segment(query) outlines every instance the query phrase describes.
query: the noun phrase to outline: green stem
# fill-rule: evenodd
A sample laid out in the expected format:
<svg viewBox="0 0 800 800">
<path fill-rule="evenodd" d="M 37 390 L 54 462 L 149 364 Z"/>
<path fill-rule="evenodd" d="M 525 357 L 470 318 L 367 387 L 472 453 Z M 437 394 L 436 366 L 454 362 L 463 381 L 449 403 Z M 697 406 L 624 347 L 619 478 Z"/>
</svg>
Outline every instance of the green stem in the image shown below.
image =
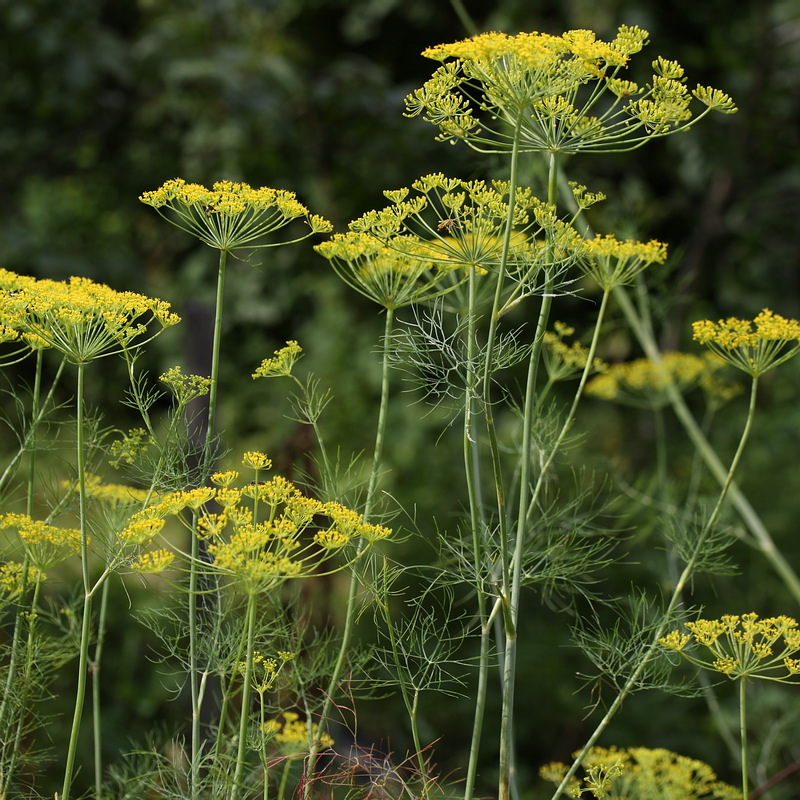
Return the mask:
<svg viewBox="0 0 800 800">
<path fill-rule="evenodd" d="M 757 378 L 753 378 L 747 418 L 737 449 L 727 473 L 715 506 L 701 533 L 676 585 L 660 624 L 643 654 L 640 661 L 575 759 L 550 800 L 557 800 L 564 792 L 591 748 L 592 748 L 621 707 L 624 701 L 636 687 L 639 678 L 657 651 L 659 639 L 663 637 L 681 598 L 684 589 L 692 574 L 706 542 L 716 523 L 724 503 L 733 484 L 733 478 L 741 458 L 750 433 L 754 416 L 757 391 Z"/>
<path fill-rule="evenodd" d="M 742 796 L 743 800 L 748 800 L 749 792 L 747 744 L 746 711 L 746 678 L 740 678 L 739 683 L 740 727 L 741 749 L 742 789 Z"/>
<path fill-rule="evenodd" d="M 190 688 L 191 714 L 190 769 L 190 780 L 189 793 L 191 800 L 196 800 L 199 783 L 200 757 L 200 704 L 198 674 L 198 605 L 197 601 L 198 591 L 198 565 L 200 554 L 200 541 L 197 529 L 197 513 L 195 512 L 192 519 L 191 534 L 191 552 L 188 591 L 188 626 L 189 630 L 188 677 Z"/>
<path fill-rule="evenodd" d="M 92 704 L 93 722 L 94 756 L 95 800 L 102 800 L 102 776 L 103 772 L 102 749 L 102 728 L 100 686 L 100 670 L 106 627 L 108 594 L 110 583 L 105 581 L 102 588 L 99 613 L 98 628 L 94 656 L 89 666 L 89 670 L 92 677 Z"/>
<path fill-rule="evenodd" d="M 543 344 L 552 302 L 553 277 L 551 272 L 547 278 L 541 302 L 535 335 L 529 358 L 523 414 L 523 429 L 520 454 L 519 496 L 518 513 L 513 554 L 509 564 L 507 552 L 503 560 L 503 604 L 505 624 L 505 646 L 504 650 L 499 768 L 499 800 L 508 800 L 513 768 L 514 734 L 513 708 L 514 704 L 517 646 L 517 625 L 521 592 L 521 573 L 524 547 L 528 522 L 528 512 L 534 419 L 537 407 L 536 398 L 536 385 Z M 557 161 L 555 154 L 550 154 L 548 184 L 548 203 L 554 203 L 556 198 Z M 541 474 L 538 485 L 542 485 Z"/>
<path fill-rule="evenodd" d="M 81 570 L 84 593 L 80 638 L 78 671 L 74 711 L 67 752 L 63 786 L 59 800 L 69 800 L 82 713 L 86 689 L 92 606 L 92 589 L 90 581 L 87 513 L 86 506 L 86 494 L 84 444 L 84 394 L 85 364 L 79 363 L 77 367 L 76 457 L 77 463 L 80 539 Z"/>
<path fill-rule="evenodd" d="M 239 728 L 239 737 L 236 764 L 231 795 L 231 800 L 238 800 L 240 793 L 246 753 L 247 739 L 250 711 L 250 703 L 256 616 L 256 592 L 249 591 L 245 618 L 246 634 L 245 672 L 243 679 L 241 698 L 241 712 Z"/>
<path fill-rule="evenodd" d="M 467 315 L 467 369 L 464 408 L 463 442 L 464 462 L 468 493 L 478 620 L 480 624 L 480 650 L 473 727 L 470 743 L 470 751 L 463 800 L 472 800 L 476 778 L 488 684 L 491 627 L 486 622 L 486 598 L 482 583 L 483 554 L 482 537 L 485 527 L 482 514 L 479 479 L 479 457 L 476 424 L 477 376 L 475 370 L 476 334 L 477 323 L 476 312 L 476 280 L 475 267 L 471 264 L 469 275 L 469 295 Z"/>
<path fill-rule="evenodd" d="M 337 657 L 327 688 L 318 723 L 319 736 L 312 744 L 306 762 L 306 775 L 303 800 L 310 800 L 320 739 L 325 732 L 333 701 L 345 665 L 354 627 L 356 612 L 356 601 L 359 583 L 356 575 L 355 568 L 351 568 L 348 595 L 346 603 L 344 627 Z M 387 417 L 389 393 L 389 358 L 394 321 L 394 308 L 387 308 L 383 341 L 381 395 L 372 463 L 363 515 L 366 522 L 372 510 L 375 496 L 383 449 Z M 360 538 L 355 560 L 356 562 L 364 547 L 364 540 Z"/>
<path fill-rule="evenodd" d="M 227 257 L 227 251 L 221 249 L 219 257 L 212 350 L 212 356 L 207 424 L 204 448 L 204 468 L 210 472 L 211 468 L 212 443 L 215 435 L 216 421 L 218 406 L 219 370 L 225 280 Z"/>
<path fill-rule="evenodd" d="M 795 599 L 800 605 L 800 578 L 775 545 L 774 541 L 759 516 L 740 489 L 735 484 L 730 486 L 730 498 L 733 505 L 756 540 L 761 551 L 771 564 Z M 707 467 L 717 481 L 722 485 L 726 479 L 724 466 L 691 413 L 678 389 L 670 383 L 666 388 L 671 405 L 691 440 L 701 455 Z M 656 364 L 660 364 L 662 360 L 660 351 L 652 334 L 641 322 L 624 288 L 619 287 L 615 290 L 615 297 L 647 357 Z"/>
</svg>

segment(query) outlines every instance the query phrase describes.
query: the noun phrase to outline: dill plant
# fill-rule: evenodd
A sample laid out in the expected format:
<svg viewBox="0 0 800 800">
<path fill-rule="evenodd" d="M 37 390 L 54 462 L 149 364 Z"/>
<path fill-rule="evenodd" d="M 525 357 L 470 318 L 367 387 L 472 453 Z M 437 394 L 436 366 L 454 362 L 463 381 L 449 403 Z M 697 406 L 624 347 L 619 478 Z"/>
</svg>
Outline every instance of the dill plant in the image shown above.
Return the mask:
<svg viewBox="0 0 800 800">
<path fill-rule="evenodd" d="M 608 628 L 577 619 L 573 639 L 616 694 L 572 762 L 542 768 L 558 797 L 733 797 L 706 764 L 665 750 L 600 748 L 598 741 L 630 695 L 642 688 L 672 689 L 660 660 L 665 649 L 740 681 L 743 795 L 748 791 L 744 685 L 748 677 L 790 681 L 798 673 L 796 624 L 761 619 L 758 640 L 735 629 L 739 616 L 685 623 L 689 633 L 669 630 L 686 618 L 686 590 L 699 573 L 724 570 L 723 509 L 730 500 L 791 593 L 800 600 L 800 582 L 734 481 L 755 419 L 758 379 L 800 350 L 800 324 L 764 309 L 754 320 L 697 321 L 693 337 L 712 354 L 661 353 L 644 302 L 633 303 L 627 290 L 668 259 L 666 244 L 592 232 L 586 213 L 605 197 L 565 178 L 566 157 L 630 151 L 690 128 L 712 112 L 735 113 L 732 99 L 714 87 L 689 88 L 681 65 L 658 56 L 644 86 L 625 77 L 630 61 L 647 45 L 647 31 L 623 25 L 608 43 L 591 32 L 487 34 L 429 48 L 422 54 L 439 64 L 428 81 L 405 98 L 405 113 L 436 126 L 438 141 L 464 145 L 503 164 L 500 178 L 467 180 L 434 172 L 384 192 L 387 205 L 367 212 L 314 248 L 348 286 L 375 304 L 384 316 L 380 398 L 360 490 L 340 497 L 340 468 L 323 430 L 323 412 L 332 395 L 295 373 L 303 348 L 293 339 L 253 369 L 252 379 L 286 379 L 294 389 L 294 412 L 315 434 L 321 475 L 318 486 L 302 487 L 273 472 L 270 457 L 257 449 L 245 452 L 234 470 L 217 468 L 225 430 L 218 417 L 227 258 L 332 232 L 332 226 L 285 191 L 220 180 L 209 188 L 174 178 L 139 199 L 218 255 L 210 376 L 187 375 L 174 366 L 158 378 L 172 398 L 163 421 L 153 410 L 160 393 L 137 368 L 140 350 L 178 320 L 167 303 L 82 280 L 42 281 L 0 270 L 0 342 L 4 367 L 35 359 L 33 389 L 16 453 L 0 477 L 0 489 L 12 487 L 18 467 L 27 460 L 24 509 L 3 511 L 0 522 L 23 557 L 0 565 L 0 611 L 14 613 L 0 703 L 0 797 L 23 793 L 21 744 L 31 731 L 49 679 L 77 652 L 77 681 L 60 800 L 72 794 L 88 673 L 93 687 L 94 797 L 99 800 L 127 782 L 140 796 L 225 798 L 315 796 L 326 783 L 358 795 L 358 771 L 372 789 L 413 797 L 477 796 L 493 670 L 499 679 L 497 798 L 519 797 L 517 684 L 520 638 L 531 588 L 569 605 L 577 595 L 611 608 L 602 573 L 613 562 L 612 545 L 595 531 L 594 481 L 577 468 L 573 493 L 560 485 L 559 467 L 576 437 L 586 396 L 647 408 L 663 432 L 663 412 L 672 407 L 696 448 L 689 491 L 670 507 L 666 488 L 657 498 L 675 525 L 668 535 L 670 572 L 662 599 L 648 586 L 629 598 L 628 618 Z M 167 753 L 157 741 L 129 758 L 128 771 L 103 765 L 99 680 L 110 576 L 159 576 L 172 591 L 156 615 L 166 657 L 188 689 L 190 714 Z M 381 488 L 393 366 L 435 386 L 423 387 L 434 403 L 454 400 L 463 466 L 464 520 L 438 532 L 439 564 L 412 570 L 380 552 L 395 536 Z M 398 689 L 414 748 L 401 767 L 369 754 L 333 754 L 333 714 L 348 696 L 348 675 L 360 671 L 369 690 Z M 474 681 L 472 720 L 462 786 L 440 786 L 421 713 L 424 696 L 466 694 Z M 35 458 L 59 383 L 71 366 L 76 372 L 74 468 L 41 520 Z M 125 401 L 138 410 L 142 424 L 107 447 L 85 414 L 85 379 L 92 362 L 112 356 L 124 359 L 130 383 Z M 347 595 L 339 641 L 308 635 L 289 587 L 298 580 L 346 571 Z M 726 468 L 709 443 L 710 418 L 742 389 L 719 374 L 726 363 L 749 377 L 749 405 L 738 445 Z M 82 601 L 66 613 L 68 631 L 48 638 L 42 594 L 49 570 L 78 559 Z M 616 302 L 647 357 L 610 365 L 600 358 L 609 309 Z M 561 299 L 591 287 L 600 294 L 590 329 L 581 333 L 554 318 Z M 358 660 L 354 625 L 371 604 L 377 640 L 367 659 Z M 699 512 L 701 461 L 721 486 L 708 512 Z M 133 476 L 131 483 L 108 483 L 92 471 L 103 455 Z M 202 446 L 192 451 L 190 405 L 207 396 Z M 544 159 L 548 174 L 542 187 L 521 186 L 524 159 Z M 697 386 L 704 392 L 710 416 L 698 425 L 682 397 Z M 42 385 L 44 360 L 54 353 L 59 363 L 49 388 Z M 572 398 L 561 408 L 554 385 L 573 380 Z M 660 489 L 668 484 L 664 442 L 657 455 Z M 687 649 L 692 639 L 717 657 L 710 662 Z M 338 773 L 319 757 L 327 750 L 346 766 Z M 500 416 L 506 406 L 515 422 L 510 436 Z M 518 367 L 522 385 L 508 385 L 507 370 Z M 784 636 L 784 650 L 772 657 L 776 631 Z M 464 640 L 476 642 L 477 657 L 464 656 Z"/>
</svg>

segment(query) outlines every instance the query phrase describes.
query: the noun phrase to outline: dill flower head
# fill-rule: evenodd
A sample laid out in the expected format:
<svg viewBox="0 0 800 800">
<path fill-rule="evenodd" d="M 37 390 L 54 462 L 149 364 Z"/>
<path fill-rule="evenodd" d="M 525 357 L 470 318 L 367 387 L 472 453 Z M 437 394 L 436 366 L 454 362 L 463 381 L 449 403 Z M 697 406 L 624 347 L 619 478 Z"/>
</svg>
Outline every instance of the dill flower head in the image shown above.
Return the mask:
<svg viewBox="0 0 800 800">
<path fill-rule="evenodd" d="M 7 513 L 0 516 L 0 529 L 15 530 L 30 555 L 32 565 L 42 571 L 63 562 L 81 551 L 81 535 L 79 530 L 54 526 L 40 520 L 35 520 L 25 514 Z"/>
<path fill-rule="evenodd" d="M 640 747 L 622 748 L 592 747 L 582 763 L 583 779 L 573 778 L 568 791 L 572 797 L 591 796 L 597 798 L 617 798 L 621 800 L 740 800 L 742 791 L 718 780 L 710 766 L 705 763 L 662 748 L 653 749 Z M 546 765 L 540 769 L 540 777 L 558 785 L 568 771 L 566 765 L 557 762 Z"/>
<path fill-rule="evenodd" d="M 637 148 L 648 140 L 688 128 L 712 109 L 727 114 L 737 110 L 731 99 L 719 90 L 699 86 L 690 94 L 681 65 L 660 57 L 654 61 L 652 81 L 642 87 L 622 77 L 631 57 L 647 45 L 648 33 L 637 26 L 621 26 L 614 40 L 605 43 L 589 30 L 572 30 L 558 36 L 535 32 L 512 36 L 496 32 L 484 33 L 462 41 L 428 48 L 422 55 L 443 63 L 423 86 L 406 96 L 406 116 L 419 116 L 439 128 L 439 141 L 463 141 L 480 152 L 510 151 L 516 142 L 521 152 L 547 152 L 622 151 Z M 693 97 L 705 107 L 695 118 L 690 107 Z"/>
<path fill-rule="evenodd" d="M 505 260 L 507 266 L 517 264 L 529 284 L 545 262 L 551 269 L 559 262 L 572 262 L 582 250 L 584 240 L 574 229 L 556 217 L 553 207 L 536 198 L 528 188 L 517 188 L 513 199 L 512 226 L 507 242 L 505 237 L 510 201 L 510 183 L 502 181 L 465 181 L 434 173 L 420 177 L 410 187 L 384 192 L 392 204 L 380 210 L 372 210 L 350 223 L 350 232 L 369 236 L 404 259 L 422 261 L 426 270 L 460 271 L 461 280 L 472 267 L 479 275 L 494 270 Z M 363 240 L 348 239 L 345 245 Z M 546 241 L 550 248 L 541 247 Z"/>
<path fill-rule="evenodd" d="M 763 309 L 752 321 L 732 317 L 717 322 L 702 320 L 693 323 L 693 339 L 708 347 L 726 362 L 755 378 L 790 359 L 800 351 L 800 321 L 787 319 L 767 309 Z"/>
<path fill-rule="evenodd" d="M 315 250 L 330 262 L 339 277 L 353 289 L 384 308 L 395 309 L 427 300 L 449 291 L 452 286 L 442 285 L 445 277 L 455 265 L 435 263 L 417 255 L 411 242 L 396 242 L 394 248 L 364 232 L 351 231 L 344 234 L 336 234 L 328 241 L 315 246 Z"/>
<path fill-rule="evenodd" d="M 760 619 L 756 612 L 742 615 L 726 615 L 716 620 L 699 619 L 685 624 L 685 632 L 673 631 L 660 639 L 659 643 L 665 648 L 679 653 L 691 663 L 708 670 L 720 672 L 731 679 L 756 678 L 784 683 L 800 682 L 800 659 L 795 657 L 800 650 L 800 631 L 796 620 L 785 615 Z M 704 655 L 696 655 L 699 646 Z"/>
<path fill-rule="evenodd" d="M 234 469 L 211 475 L 212 486 L 162 496 L 147 513 L 158 522 L 126 527 L 126 537 L 132 541 L 139 532 L 143 537 L 168 515 L 180 515 L 184 508 L 191 508 L 197 520 L 192 529 L 193 535 L 207 542 L 206 548 L 211 561 L 203 566 L 224 577 L 234 586 L 249 594 L 271 590 L 290 579 L 335 572 L 342 569 L 368 549 L 350 546 L 358 540 L 370 546 L 391 536 L 392 531 L 386 527 L 366 522 L 360 513 L 339 503 L 325 503 L 306 495 L 291 482 L 279 475 L 265 481 L 254 480 L 239 486 L 239 473 Z M 271 464 L 266 455 L 255 450 L 243 454 L 242 463 L 252 470 L 270 469 Z M 343 554 L 340 560 L 330 558 L 335 551 Z"/>
<path fill-rule="evenodd" d="M 245 183 L 222 181 L 214 183 L 211 189 L 180 179 L 167 180 L 159 189 L 143 193 L 139 198 L 141 202 L 154 208 L 167 220 L 181 229 L 195 236 L 212 248 L 227 251 L 246 246 L 263 248 L 302 240 L 315 233 L 325 233 L 332 230 L 332 224 L 311 212 L 298 201 L 292 192 L 264 187 L 255 189 Z M 264 238 L 299 218 L 309 227 L 304 234 L 289 241 L 263 242 Z"/>
<path fill-rule="evenodd" d="M 72 363 L 84 364 L 101 357 L 128 352 L 147 343 L 167 328 L 179 322 L 180 318 L 170 310 L 170 303 L 131 292 L 118 292 L 103 284 L 96 283 L 86 278 L 74 277 L 67 282 L 29 279 L 14 290 L 0 289 L 0 306 L 3 320 L 33 347 L 50 347 L 61 353 Z"/>
<path fill-rule="evenodd" d="M 553 331 L 546 332 L 543 337 L 544 345 L 543 354 L 544 362 L 550 381 L 555 382 L 575 377 L 585 369 L 588 358 L 589 350 L 577 341 L 568 344 L 565 339 L 574 335 L 575 330 L 561 322 L 555 322 Z M 593 372 L 603 373 L 608 369 L 608 365 L 599 358 L 594 358 L 591 367 Z"/>
<path fill-rule="evenodd" d="M 601 374 L 593 378 L 586 386 L 586 393 L 601 399 L 616 401 L 639 407 L 652 408 L 661 408 L 669 403 L 668 387 L 673 386 L 680 391 L 685 392 L 697 385 L 710 370 L 715 368 L 705 359 L 691 354 L 676 352 L 664 352 L 661 361 L 657 363 L 647 358 L 611 365 Z"/>
<path fill-rule="evenodd" d="M 302 355 L 302 349 L 296 340 L 289 340 L 283 348 L 276 350 L 271 358 L 264 359 L 260 365 L 252 375 L 253 379 L 261 378 L 282 377 L 289 377 L 296 362 Z"/>
<path fill-rule="evenodd" d="M 619 240 L 612 235 L 598 235 L 594 239 L 586 241 L 585 256 L 579 263 L 584 272 L 589 276 L 605 291 L 610 291 L 615 287 L 630 284 L 637 275 L 649 266 L 656 263 L 664 263 L 667 255 L 667 248 L 665 244 L 654 240 L 645 243 L 631 240 Z"/>
<path fill-rule="evenodd" d="M 301 719 L 296 712 L 284 712 L 281 719 L 271 720 L 265 723 L 261 731 L 271 736 L 274 742 L 280 745 L 282 749 L 290 753 L 305 752 L 309 746 L 309 732 L 313 741 L 317 741 L 320 749 L 333 747 L 334 741 L 328 734 L 319 735 L 319 730 L 316 724 L 310 725 L 310 733 L 307 721 Z"/>
</svg>

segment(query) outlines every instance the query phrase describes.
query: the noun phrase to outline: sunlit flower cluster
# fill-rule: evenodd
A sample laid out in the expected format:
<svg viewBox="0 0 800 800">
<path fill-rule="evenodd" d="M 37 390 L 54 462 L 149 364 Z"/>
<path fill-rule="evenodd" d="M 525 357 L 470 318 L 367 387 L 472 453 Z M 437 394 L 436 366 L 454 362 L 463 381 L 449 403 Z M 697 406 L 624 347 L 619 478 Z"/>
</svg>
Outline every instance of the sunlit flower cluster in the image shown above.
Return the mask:
<svg viewBox="0 0 800 800">
<path fill-rule="evenodd" d="M 685 624 L 686 632 L 673 631 L 659 640 L 661 645 L 670 650 L 678 652 L 691 663 L 702 668 L 720 672 L 731 679 L 746 678 L 756 678 L 785 683 L 800 682 L 800 658 L 796 657 L 800 650 L 800 631 L 796 620 L 786 616 L 771 617 L 760 619 L 756 612 L 742 615 L 726 615 L 716 620 L 699 619 Z M 709 657 L 696 656 L 696 648 L 688 651 L 690 644 L 708 649 Z"/>
<path fill-rule="evenodd" d="M 147 343 L 165 329 L 179 322 L 180 318 L 171 311 L 168 303 L 131 292 L 119 292 L 85 278 L 73 277 L 68 281 L 38 280 L 30 278 L 11 280 L 13 274 L 3 270 L 0 286 L 0 322 L 6 334 L 13 330 L 15 338 L 33 348 L 54 348 L 73 363 L 86 363 L 101 357 L 128 352 Z"/>
<path fill-rule="evenodd" d="M 790 359 L 800 351 L 800 321 L 785 318 L 765 308 L 751 321 L 732 317 L 718 322 L 704 320 L 693 322 L 693 339 L 705 345 L 728 363 L 754 377 L 758 376 Z"/>
<path fill-rule="evenodd" d="M 31 563 L 42 570 L 60 563 L 79 552 L 81 548 L 81 538 L 80 531 L 76 529 L 58 527 L 40 520 L 36 520 L 27 515 L 12 512 L 0 515 L 0 529 L 15 531 L 26 548 L 31 558 Z"/>
<path fill-rule="evenodd" d="M 195 183 L 188 183 L 182 179 L 167 180 L 159 189 L 146 192 L 139 197 L 140 201 L 153 207 L 172 224 L 193 235 L 212 248 L 227 251 L 243 247 L 268 247 L 289 242 L 262 241 L 266 237 L 295 220 L 303 220 L 309 229 L 291 242 L 299 241 L 315 233 L 326 233 L 333 229 L 331 224 L 319 216 L 311 214 L 308 209 L 297 200 L 293 192 L 265 187 L 253 188 L 247 184 L 224 181 L 215 182 L 211 189 Z"/>
<path fill-rule="evenodd" d="M 289 340 L 284 347 L 274 352 L 273 356 L 262 361 L 262 362 L 252 375 L 253 379 L 261 378 L 280 377 L 289 377 L 295 364 L 302 354 L 302 349 L 296 340 Z"/>
<path fill-rule="evenodd" d="M 709 372 L 715 370 L 716 365 L 711 364 L 708 360 L 695 355 L 677 352 L 664 352 L 659 363 L 646 358 L 611 365 L 604 373 L 594 377 L 586 386 L 586 393 L 602 399 L 618 401 L 649 408 L 660 408 L 669 402 L 667 390 L 671 385 L 684 392 L 697 385 Z"/>
<path fill-rule="evenodd" d="M 510 185 L 506 182 L 464 181 L 435 173 L 421 177 L 408 188 L 384 192 L 393 205 L 369 212 L 349 224 L 352 233 L 368 235 L 406 259 L 422 260 L 425 269 L 451 270 L 460 267 L 463 280 L 466 269 L 473 268 L 480 274 L 496 269 L 504 260 L 508 267 L 517 265 L 527 284 L 546 261 L 551 267 L 554 261 L 572 260 L 582 251 L 584 240 L 573 228 L 557 218 L 553 208 L 535 197 L 529 188 L 519 188 L 515 191 L 508 242 L 505 235 L 509 214 Z M 345 245 L 361 246 L 361 240 L 344 240 Z"/>
<path fill-rule="evenodd" d="M 331 564 L 325 563 L 333 551 L 341 551 L 358 540 L 373 544 L 388 538 L 392 532 L 386 527 L 366 522 L 361 514 L 338 503 L 320 501 L 305 495 L 292 483 L 279 475 L 265 481 L 255 480 L 240 486 L 238 470 L 227 470 L 213 474 L 211 480 L 214 486 L 168 493 L 146 511 L 145 516 L 160 519 L 168 515 L 179 515 L 184 508 L 190 508 L 196 516 L 193 533 L 205 541 L 211 561 L 209 567 L 247 592 L 262 591 L 278 585 L 288 579 L 339 570 L 357 555 L 357 549 L 347 550 L 343 563 Z M 250 451 L 243 456 L 243 464 L 258 473 L 269 468 L 269 459 L 262 453 Z"/>
<path fill-rule="evenodd" d="M 159 380 L 167 386 L 175 397 L 179 404 L 184 406 L 196 398 L 207 395 L 211 387 L 211 379 L 193 374 L 184 375 L 180 366 L 174 366 L 159 376 Z"/>
<path fill-rule="evenodd" d="M 592 747 L 581 765 L 585 775 L 584 779 L 573 778 L 567 791 L 571 797 L 613 798 L 617 800 L 737 800 L 742 797 L 739 790 L 718 780 L 714 772 L 706 763 L 660 748 L 633 747 L 625 749 Z M 555 762 L 540 769 L 540 777 L 559 785 L 568 771 L 566 765 Z"/>
<path fill-rule="evenodd" d="M 435 46 L 424 51 L 424 56 L 443 63 L 424 85 L 406 97 L 406 116 L 419 116 L 438 127 L 440 141 L 462 141 L 482 152 L 510 151 L 515 141 L 522 152 L 547 152 L 618 151 L 634 149 L 651 138 L 686 129 L 711 110 L 732 114 L 736 109 L 732 100 L 720 90 L 699 86 L 690 93 L 681 65 L 659 57 L 652 64 L 654 75 L 643 88 L 621 76 L 631 57 L 647 44 L 649 33 L 636 26 L 622 25 L 612 42 L 600 41 L 591 30 L 573 30 L 558 36 L 535 32 L 513 36 L 494 32 L 481 34 L 463 41 Z M 695 118 L 690 107 L 694 96 L 705 108 Z"/>
<path fill-rule="evenodd" d="M 594 238 L 585 242 L 586 256 L 579 264 L 585 272 L 605 291 L 609 291 L 618 286 L 630 284 L 637 275 L 649 266 L 656 263 L 664 263 L 667 256 L 667 248 L 665 244 L 654 240 L 645 243 L 631 240 L 619 240 L 612 235 L 598 235 Z"/>
</svg>

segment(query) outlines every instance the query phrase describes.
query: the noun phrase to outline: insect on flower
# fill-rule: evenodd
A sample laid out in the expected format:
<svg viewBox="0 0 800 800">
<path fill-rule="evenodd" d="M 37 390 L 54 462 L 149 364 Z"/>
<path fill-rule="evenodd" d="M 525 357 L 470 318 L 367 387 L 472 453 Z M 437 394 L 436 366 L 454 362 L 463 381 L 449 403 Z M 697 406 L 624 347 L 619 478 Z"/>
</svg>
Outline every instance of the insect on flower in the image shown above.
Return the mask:
<svg viewBox="0 0 800 800">
<path fill-rule="evenodd" d="M 451 218 L 440 220 L 437 229 L 439 231 L 448 230 L 452 230 L 460 227 L 459 219 Z"/>
</svg>

